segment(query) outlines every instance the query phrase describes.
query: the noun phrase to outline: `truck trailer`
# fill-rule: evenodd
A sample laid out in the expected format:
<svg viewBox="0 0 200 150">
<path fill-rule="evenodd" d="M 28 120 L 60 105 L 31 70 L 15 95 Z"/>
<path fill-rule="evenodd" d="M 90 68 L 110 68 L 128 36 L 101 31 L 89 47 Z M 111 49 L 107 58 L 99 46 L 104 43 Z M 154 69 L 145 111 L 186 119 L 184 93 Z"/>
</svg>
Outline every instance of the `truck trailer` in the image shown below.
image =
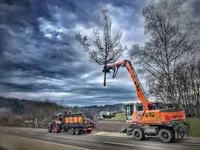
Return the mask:
<svg viewBox="0 0 200 150">
<path fill-rule="evenodd" d="M 60 113 L 58 113 L 54 115 L 53 116 L 51 123 L 48 124 L 48 132 L 52 132 L 58 133 L 62 131 L 67 131 L 73 135 L 79 135 L 83 133 L 88 133 L 92 132 L 93 126 L 94 128 L 94 123 L 82 113 L 74 113 L 66 112 L 62 114 Z"/>
</svg>

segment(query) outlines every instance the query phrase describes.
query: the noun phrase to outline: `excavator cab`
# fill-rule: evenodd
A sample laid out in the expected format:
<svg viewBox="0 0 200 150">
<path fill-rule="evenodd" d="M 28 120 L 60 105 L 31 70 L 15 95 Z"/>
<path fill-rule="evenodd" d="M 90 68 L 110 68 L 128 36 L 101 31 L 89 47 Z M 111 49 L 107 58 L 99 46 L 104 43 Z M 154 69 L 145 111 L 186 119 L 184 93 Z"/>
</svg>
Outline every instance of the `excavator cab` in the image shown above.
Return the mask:
<svg viewBox="0 0 200 150">
<path fill-rule="evenodd" d="M 132 116 L 134 112 L 135 114 L 137 111 L 137 115 L 140 117 L 141 116 L 144 109 L 144 107 L 141 103 L 135 102 L 137 103 L 129 103 L 125 105 L 125 109 L 126 115 L 125 113 L 126 117 L 126 122 L 132 122 L 132 118 L 133 120 Z M 148 110 L 160 110 L 165 108 L 163 103 L 159 102 L 153 102 L 153 103 L 148 105 Z"/>
<path fill-rule="evenodd" d="M 138 103 L 130 103 L 125 105 L 126 115 L 126 121 L 128 122 L 132 122 L 132 117 L 133 113 L 136 113 L 137 111 L 138 116 L 141 116 L 143 111 L 143 109 L 144 109 L 142 104 L 137 102 Z"/>
</svg>

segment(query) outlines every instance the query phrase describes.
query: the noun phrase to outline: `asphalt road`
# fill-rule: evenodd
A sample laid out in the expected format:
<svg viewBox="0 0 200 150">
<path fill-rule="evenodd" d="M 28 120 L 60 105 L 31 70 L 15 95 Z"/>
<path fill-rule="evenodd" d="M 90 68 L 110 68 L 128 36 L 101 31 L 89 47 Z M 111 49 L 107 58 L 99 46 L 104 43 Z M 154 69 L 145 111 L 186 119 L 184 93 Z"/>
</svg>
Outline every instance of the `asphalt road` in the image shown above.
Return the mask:
<svg viewBox="0 0 200 150">
<path fill-rule="evenodd" d="M 132 138 L 120 133 L 115 133 L 95 132 L 88 134 L 83 134 L 78 136 L 74 135 L 70 135 L 68 132 L 54 133 L 47 133 L 47 130 L 43 129 L 17 128 L 4 127 L 0 127 L 0 132 L 6 134 L 10 134 L 32 139 L 43 141 L 68 145 L 87 149 L 100 150 L 105 150 L 109 149 L 110 150 L 130 150 L 128 149 L 135 150 L 162 150 L 160 149 L 167 150 L 200 150 L 200 139 L 196 138 L 184 138 L 183 140 L 173 143 L 165 144 L 167 143 L 162 143 L 159 139 L 155 138 L 147 138 L 146 140 L 142 141 L 134 141 Z"/>
</svg>

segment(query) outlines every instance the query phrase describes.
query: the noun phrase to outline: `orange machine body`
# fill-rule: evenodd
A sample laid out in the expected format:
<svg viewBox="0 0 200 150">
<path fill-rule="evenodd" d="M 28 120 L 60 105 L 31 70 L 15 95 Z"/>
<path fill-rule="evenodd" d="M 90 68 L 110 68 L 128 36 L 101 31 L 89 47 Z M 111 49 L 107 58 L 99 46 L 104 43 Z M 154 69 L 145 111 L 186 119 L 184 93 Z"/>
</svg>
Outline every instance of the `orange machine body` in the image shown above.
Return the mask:
<svg viewBox="0 0 200 150">
<path fill-rule="evenodd" d="M 138 112 L 134 112 L 132 115 L 132 122 L 129 122 L 129 124 L 137 123 L 142 124 L 156 125 L 160 125 L 164 123 L 168 123 L 170 121 L 182 120 L 186 120 L 186 118 L 184 110 L 179 110 L 176 112 L 167 112 L 160 110 L 147 110 L 146 112 L 145 110 L 144 116 L 139 117 L 138 114 Z"/>
</svg>

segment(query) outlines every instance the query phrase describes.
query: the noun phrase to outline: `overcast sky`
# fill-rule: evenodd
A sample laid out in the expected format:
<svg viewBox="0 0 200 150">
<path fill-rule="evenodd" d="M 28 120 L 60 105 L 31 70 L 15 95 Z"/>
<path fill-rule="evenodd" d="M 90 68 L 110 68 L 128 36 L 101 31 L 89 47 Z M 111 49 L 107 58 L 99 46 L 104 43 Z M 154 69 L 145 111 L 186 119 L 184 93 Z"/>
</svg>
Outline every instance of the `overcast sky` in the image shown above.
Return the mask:
<svg viewBox="0 0 200 150">
<path fill-rule="evenodd" d="M 103 87 L 103 78 L 102 67 L 88 61 L 88 56 L 79 44 L 75 39 L 75 33 L 79 32 L 92 38 L 93 34 L 93 28 L 102 29 L 102 21 L 101 10 L 105 8 L 109 9 L 112 21 L 112 33 L 123 32 L 122 42 L 124 46 L 130 47 L 133 43 L 143 45 L 147 39 L 144 35 L 143 20 L 141 13 L 142 8 L 147 5 L 149 1 L 141 0 L 0 0 L 0 96 L 14 97 L 26 99 L 38 99 L 42 100 L 47 99 L 58 101 L 63 100 L 70 105 L 78 105 L 111 104 L 125 102 L 137 99 L 134 86 L 126 70 L 122 68 L 119 72 L 117 77 L 113 81 L 110 74 L 108 77 L 107 87 Z M 186 9 L 195 15 L 199 15 L 200 0 L 186 1 Z M 128 59 L 124 54 L 119 60 Z M 145 82 L 141 83 L 145 86 Z"/>
</svg>

